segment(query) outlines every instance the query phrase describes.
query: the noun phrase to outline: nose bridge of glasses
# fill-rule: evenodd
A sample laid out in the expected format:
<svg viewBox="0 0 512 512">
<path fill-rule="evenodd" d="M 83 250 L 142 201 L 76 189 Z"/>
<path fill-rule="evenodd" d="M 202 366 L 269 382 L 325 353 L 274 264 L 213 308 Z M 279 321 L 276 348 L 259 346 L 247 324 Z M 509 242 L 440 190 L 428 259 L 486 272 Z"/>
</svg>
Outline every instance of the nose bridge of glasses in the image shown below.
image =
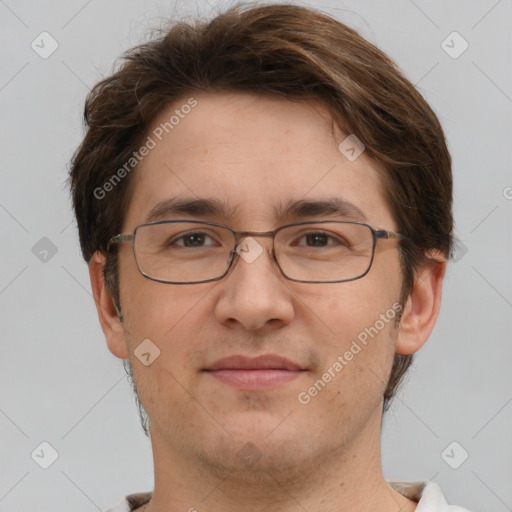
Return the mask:
<svg viewBox="0 0 512 512">
<path fill-rule="evenodd" d="M 265 243 L 269 244 L 268 251 L 271 252 L 273 244 L 274 236 L 276 232 L 274 231 L 265 231 L 261 232 L 255 231 L 235 231 L 235 242 L 237 248 L 242 244 L 248 239 L 254 239 L 260 246 Z M 270 239 L 267 243 L 262 240 L 266 238 Z M 255 239 L 259 238 L 259 240 Z"/>
</svg>

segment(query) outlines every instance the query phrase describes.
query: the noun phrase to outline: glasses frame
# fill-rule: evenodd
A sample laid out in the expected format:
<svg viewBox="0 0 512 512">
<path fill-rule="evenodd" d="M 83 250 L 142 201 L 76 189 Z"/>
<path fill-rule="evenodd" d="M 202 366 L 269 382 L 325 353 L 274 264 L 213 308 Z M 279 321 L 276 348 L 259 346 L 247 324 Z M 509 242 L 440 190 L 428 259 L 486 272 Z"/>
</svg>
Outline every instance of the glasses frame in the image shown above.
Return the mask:
<svg viewBox="0 0 512 512">
<path fill-rule="evenodd" d="M 279 269 L 282 275 L 287 279 L 295 282 L 310 283 L 337 283 L 353 281 L 361 278 L 368 274 L 373 263 L 377 241 L 380 239 L 396 239 L 400 240 L 410 238 L 401 233 L 383 229 L 372 226 L 364 222 L 356 221 L 345 221 L 327 220 L 305 221 L 284 225 L 274 230 L 261 232 L 251 231 L 237 231 L 225 225 L 212 222 L 183 219 L 175 219 L 171 220 L 163 220 L 155 221 L 139 225 L 130 233 L 121 233 L 111 238 L 108 243 L 107 248 L 107 258 L 110 253 L 111 246 L 131 242 L 134 257 L 138 270 L 144 277 L 153 281 L 165 284 L 197 284 L 217 281 L 225 277 L 233 266 L 238 254 L 236 250 L 239 244 L 240 237 L 272 237 L 272 244 L 270 252 L 273 260 Z M 230 252 L 227 269 L 223 274 L 217 277 L 205 280 L 196 281 L 178 282 L 159 279 L 150 276 L 141 270 L 135 249 L 135 240 L 138 229 L 147 226 L 172 223 L 184 223 L 204 225 L 224 228 L 230 231 L 233 235 L 235 246 Z M 303 225 L 320 224 L 325 224 L 327 223 L 359 225 L 369 228 L 372 234 L 372 250 L 370 260 L 367 269 L 361 274 L 355 277 L 346 279 L 329 281 L 320 281 L 302 280 L 288 277 L 282 269 L 276 256 L 274 249 L 275 237 L 277 233 L 286 228 Z"/>
</svg>

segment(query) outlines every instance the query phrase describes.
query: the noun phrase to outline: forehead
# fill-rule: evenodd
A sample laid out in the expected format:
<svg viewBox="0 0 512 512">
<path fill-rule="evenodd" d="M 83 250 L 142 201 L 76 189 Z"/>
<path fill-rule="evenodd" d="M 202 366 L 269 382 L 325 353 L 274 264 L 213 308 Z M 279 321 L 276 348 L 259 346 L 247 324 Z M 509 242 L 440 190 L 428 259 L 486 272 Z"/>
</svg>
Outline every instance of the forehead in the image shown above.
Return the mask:
<svg viewBox="0 0 512 512">
<path fill-rule="evenodd" d="M 360 213 L 370 222 L 391 227 L 392 220 L 384 198 L 380 165 L 366 156 L 364 152 L 356 159 L 350 159 L 338 148 L 348 135 L 335 126 L 326 107 L 315 101 L 292 101 L 280 98 L 240 93 L 200 93 L 187 96 L 169 106 L 156 118 L 147 134 L 152 147 L 139 164 L 132 178 L 132 196 L 125 220 L 125 227 L 130 228 L 147 221 L 164 204 L 206 200 L 217 203 L 217 211 L 201 208 L 194 210 L 200 217 L 242 224 L 248 229 L 266 227 L 289 214 L 306 216 L 314 214 L 314 207 L 290 208 L 292 204 L 321 201 L 341 204 Z M 174 219 L 179 211 L 169 210 Z"/>
</svg>

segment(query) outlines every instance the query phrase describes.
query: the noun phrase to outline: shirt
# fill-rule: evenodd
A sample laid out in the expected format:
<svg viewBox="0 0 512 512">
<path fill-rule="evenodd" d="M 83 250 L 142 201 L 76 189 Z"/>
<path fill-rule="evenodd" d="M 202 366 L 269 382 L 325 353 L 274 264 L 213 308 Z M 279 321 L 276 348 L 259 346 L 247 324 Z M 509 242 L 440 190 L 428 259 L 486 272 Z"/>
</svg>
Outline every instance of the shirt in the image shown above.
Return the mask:
<svg viewBox="0 0 512 512">
<path fill-rule="evenodd" d="M 393 481 L 387 483 L 393 488 L 405 496 L 413 500 L 418 502 L 415 512 L 470 512 L 466 509 L 458 506 L 448 505 L 438 485 L 434 482 L 399 482 Z M 152 492 L 146 492 L 127 495 L 116 504 L 104 511 L 106 512 L 131 512 L 149 502 L 152 496 Z"/>
</svg>

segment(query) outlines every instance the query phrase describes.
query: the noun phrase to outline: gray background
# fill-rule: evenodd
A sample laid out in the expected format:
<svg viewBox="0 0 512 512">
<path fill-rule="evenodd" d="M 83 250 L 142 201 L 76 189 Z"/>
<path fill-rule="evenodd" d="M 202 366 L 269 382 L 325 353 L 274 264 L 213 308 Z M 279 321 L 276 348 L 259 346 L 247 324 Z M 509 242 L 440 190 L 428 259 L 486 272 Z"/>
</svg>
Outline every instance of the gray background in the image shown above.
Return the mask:
<svg viewBox="0 0 512 512">
<path fill-rule="evenodd" d="M 0 0 L 1 72 L 0 76 L 1 154 L 0 222 L 1 226 L 0 304 L 2 335 L 0 367 L 0 511 L 94 511 L 109 506 L 125 494 L 152 489 L 153 475 L 149 440 L 143 436 L 132 394 L 120 361 L 108 352 L 96 316 L 85 263 L 81 259 L 66 186 L 67 163 L 83 135 L 81 120 L 85 95 L 94 83 L 110 72 L 117 55 L 145 39 L 163 16 L 214 12 L 221 3 L 138 0 L 87 0 L 49 1 Z M 311 3 L 354 27 L 394 58 L 438 113 L 445 129 L 454 161 L 456 231 L 463 244 L 459 261 L 450 265 L 445 284 L 443 310 L 432 337 L 419 354 L 405 386 L 385 418 L 382 449 L 386 477 L 391 480 L 435 480 L 451 502 L 478 511 L 512 511 L 512 446 L 511 325 L 512 291 L 511 252 L 512 170 L 511 0 L 456 1 L 356 0 Z M 30 456 L 43 440 L 51 444 L 60 456 L 48 469 L 42 469 Z M 60 47 L 44 60 L 30 46 L 42 31 L 48 31 Z M 455 30 L 469 43 L 469 48 L 455 59 L 440 44 Z M 460 51 L 462 41 L 448 38 L 452 53 Z M 49 247 L 43 236 L 51 240 L 58 252 L 41 252 Z M 465 449 L 470 457 L 454 470 L 463 459 Z"/>
</svg>

